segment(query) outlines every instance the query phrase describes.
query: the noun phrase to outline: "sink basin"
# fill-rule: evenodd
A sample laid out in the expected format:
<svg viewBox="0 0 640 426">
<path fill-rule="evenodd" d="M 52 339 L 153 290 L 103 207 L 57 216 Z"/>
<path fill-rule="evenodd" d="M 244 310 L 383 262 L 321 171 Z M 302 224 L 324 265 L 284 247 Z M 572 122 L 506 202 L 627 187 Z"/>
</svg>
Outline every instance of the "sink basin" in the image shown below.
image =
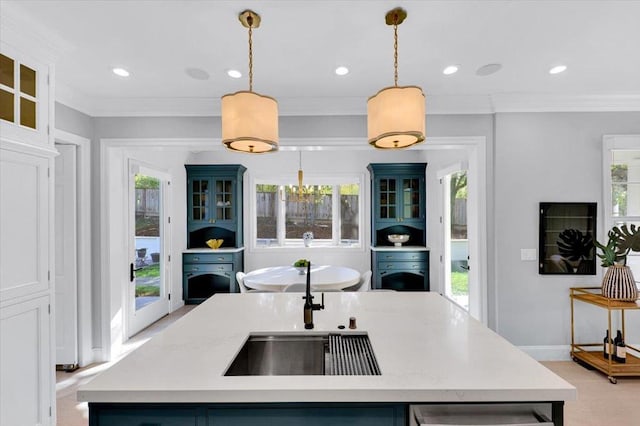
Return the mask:
<svg viewBox="0 0 640 426">
<path fill-rule="evenodd" d="M 225 376 L 268 375 L 324 375 L 325 338 L 321 336 L 273 335 L 267 336 L 250 336 L 225 374 Z"/>
<path fill-rule="evenodd" d="M 380 371 L 374 356 L 367 333 L 350 334 L 329 333 L 309 335 L 280 334 L 264 335 L 250 335 L 225 373 L 225 376 L 260 376 L 283 375 L 379 375 Z"/>
</svg>

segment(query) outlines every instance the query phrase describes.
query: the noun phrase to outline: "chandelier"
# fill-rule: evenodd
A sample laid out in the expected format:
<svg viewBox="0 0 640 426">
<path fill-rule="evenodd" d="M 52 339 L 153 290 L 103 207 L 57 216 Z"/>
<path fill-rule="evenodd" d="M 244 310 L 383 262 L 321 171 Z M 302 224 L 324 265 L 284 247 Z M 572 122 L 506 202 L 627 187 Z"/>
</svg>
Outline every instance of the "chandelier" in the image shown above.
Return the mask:
<svg viewBox="0 0 640 426">
<path fill-rule="evenodd" d="M 369 144 L 377 148 L 385 149 L 404 148 L 422 142 L 425 138 L 425 115 L 426 111 L 424 94 L 421 88 L 416 86 L 398 86 L 398 27 L 408 15 L 403 8 L 397 8 L 388 12 L 385 17 L 386 24 L 394 26 L 394 86 L 382 89 L 368 100 L 367 104 L 368 124 L 368 138 Z"/>
<path fill-rule="evenodd" d="M 249 42 L 249 90 L 224 95 L 221 99 L 222 143 L 229 149 L 249 153 L 264 153 L 278 150 L 278 107 L 277 102 L 274 98 L 253 92 L 253 59 L 252 36 L 253 29 L 259 27 L 261 19 L 259 15 L 250 10 L 245 10 L 239 14 L 239 19 L 243 26 L 248 28 Z"/>
</svg>

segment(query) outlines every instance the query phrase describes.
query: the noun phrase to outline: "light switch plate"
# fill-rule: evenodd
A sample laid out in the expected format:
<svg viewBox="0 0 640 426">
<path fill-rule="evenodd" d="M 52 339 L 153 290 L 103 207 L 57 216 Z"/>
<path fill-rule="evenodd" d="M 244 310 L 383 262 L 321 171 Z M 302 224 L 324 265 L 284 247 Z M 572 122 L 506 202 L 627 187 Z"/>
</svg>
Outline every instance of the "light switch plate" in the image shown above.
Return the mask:
<svg viewBox="0 0 640 426">
<path fill-rule="evenodd" d="M 535 248 L 533 249 L 521 249 L 521 260 L 524 261 L 536 261 L 537 259 L 537 252 Z"/>
</svg>

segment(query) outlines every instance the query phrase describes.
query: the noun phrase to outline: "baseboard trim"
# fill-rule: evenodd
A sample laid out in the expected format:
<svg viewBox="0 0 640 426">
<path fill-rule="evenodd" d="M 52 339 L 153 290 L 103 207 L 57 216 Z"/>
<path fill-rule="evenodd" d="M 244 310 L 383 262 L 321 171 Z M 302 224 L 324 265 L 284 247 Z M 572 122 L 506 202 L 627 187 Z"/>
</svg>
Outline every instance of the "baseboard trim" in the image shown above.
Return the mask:
<svg viewBox="0 0 640 426">
<path fill-rule="evenodd" d="M 570 345 L 550 345 L 546 346 L 517 346 L 523 351 L 538 361 L 566 361 L 571 360 L 570 353 Z"/>
</svg>

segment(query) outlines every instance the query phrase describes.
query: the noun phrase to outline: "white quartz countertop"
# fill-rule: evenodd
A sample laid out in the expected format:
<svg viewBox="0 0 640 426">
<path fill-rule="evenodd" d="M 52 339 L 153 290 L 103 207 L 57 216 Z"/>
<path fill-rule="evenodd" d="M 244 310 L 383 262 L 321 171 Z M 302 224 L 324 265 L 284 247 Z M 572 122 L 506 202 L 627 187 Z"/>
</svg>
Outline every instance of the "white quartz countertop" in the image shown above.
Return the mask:
<svg viewBox="0 0 640 426">
<path fill-rule="evenodd" d="M 577 394 L 574 387 L 457 307 L 436 293 L 396 292 L 325 292 L 325 310 L 314 312 L 315 330 L 305 330 L 303 322 L 303 301 L 299 293 L 268 293 L 216 294 L 113 366 L 79 389 L 78 400 L 94 402 L 417 402 L 552 401 L 574 400 Z M 287 332 L 301 334 L 338 331 L 337 325 L 347 325 L 351 316 L 357 319 L 357 332 L 368 332 L 382 375 L 376 376 L 223 376 L 250 333 Z"/>
<path fill-rule="evenodd" d="M 225 247 L 223 248 L 214 249 L 208 248 L 196 248 L 186 249 L 182 252 L 185 253 L 230 253 L 239 252 L 244 250 L 244 247 L 240 247 L 236 248 L 232 247 Z"/>
</svg>

